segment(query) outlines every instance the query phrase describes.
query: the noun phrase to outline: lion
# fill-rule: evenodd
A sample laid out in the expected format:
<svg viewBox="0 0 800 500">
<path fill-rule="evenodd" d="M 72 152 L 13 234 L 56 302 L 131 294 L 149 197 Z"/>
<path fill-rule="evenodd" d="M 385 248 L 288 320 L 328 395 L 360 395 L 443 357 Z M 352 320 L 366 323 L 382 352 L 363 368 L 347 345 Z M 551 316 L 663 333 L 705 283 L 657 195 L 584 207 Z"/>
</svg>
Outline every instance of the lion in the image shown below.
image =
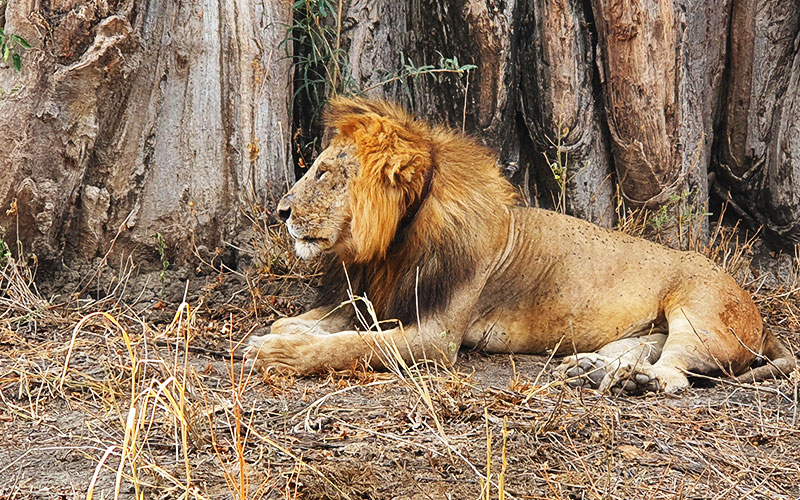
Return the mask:
<svg viewBox="0 0 800 500">
<path fill-rule="evenodd" d="M 308 259 L 324 254 L 327 263 L 316 304 L 305 314 L 274 321 L 269 334 L 250 338 L 247 357 L 258 369 L 287 368 L 301 374 L 348 369 L 361 359 L 376 370 L 388 366 L 379 346 L 395 345 L 407 363 L 425 360 L 453 362 L 460 347 L 481 349 L 490 353 L 548 353 L 567 356 L 557 369 L 572 385 L 584 385 L 608 392 L 636 394 L 648 392 L 673 393 L 689 386 L 688 374 L 741 375 L 755 381 L 791 372 L 797 363 L 793 355 L 764 326 L 752 298 L 724 271 L 699 253 L 679 251 L 559 213 L 521 206 L 516 190 L 502 174 L 494 153 L 461 133 L 416 119 L 397 105 L 381 100 L 334 98 L 326 111 L 325 122 L 332 139 L 306 173 L 282 198 L 277 207 L 300 257 Z M 357 308 L 344 303 L 354 295 L 368 298 L 378 319 L 397 321 L 389 328 L 355 329 Z M 752 368 L 754 360 L 767 359 L 766 365 Z"/>
</svg>

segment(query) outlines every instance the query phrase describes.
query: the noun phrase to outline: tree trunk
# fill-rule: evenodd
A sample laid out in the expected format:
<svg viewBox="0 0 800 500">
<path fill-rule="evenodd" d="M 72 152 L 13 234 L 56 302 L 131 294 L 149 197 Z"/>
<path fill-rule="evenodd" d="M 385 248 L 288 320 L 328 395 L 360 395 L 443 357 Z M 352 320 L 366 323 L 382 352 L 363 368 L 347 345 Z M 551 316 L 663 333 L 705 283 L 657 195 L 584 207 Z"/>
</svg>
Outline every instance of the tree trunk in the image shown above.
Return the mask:
<svg viewBox="0 0 800 500">
<path fill-rule="evenodd" d="M 680 227 L 706 221 L 698 215 L 709 199 L 709 172 L 716 171 L 715 191 L 780 243 L 800 242 L 800 197 L 794 159 L 800 156 L 800 9 L 795 2 L 736 0 L 641 2 L 610 0 L 411 1 L 361 0 L 298 3 L 275 0 L 191 3 L 142 1 L 10 0 L 5 9 L 5 30 L 26 37 L 35 47 L 23 55 L 23 71 L 0 70 L 0 148 L 5 175 L 0 178 L 0 220 L 6 242 L 18 242 L 45 262 L 97 259 L 114 246 L 114 254 L 159 261 L 156 232 L 168 242 L 170 260 L 215 254 L 218 247 L 233 263 L 247 238 L 242 206 L 265 206 L 294 180 L 292 134 L 302 127 L 305 141 L 320 133 L 318 118 L 325 96 L 336 91 L 397 99 L 424 118 L 461 128 L 497 151 L 500 165 L 533 204 L 550 206 L 605 225 L 613 225 L 618 192 L 625 207 L 649 207 Z M 296 56 L 314 54 L 300 36 L 286 46 L 287 28 L 317 14 L 307 29 L 319 29 L 332 59 L 314 62 L 318 79 L 311 78 Z M 293 85 L 309 86 L 323 98 L 317 103 L 302 91 L 293 110 L 290 104 Z M 17 210 L 5 213 L 15 199 Z"/>
<path fill-rule="evenodd" d="M 729 0 L 691 0 L 670 2 L 616 2 L 601 0 L 592 2 L 598 34 L 598 49 L 607 121 L 611 133 L 614 157 L 621 195 L 630 205 L 652 208 L 667 207 L 671 217 L 686 226 L 704 222 L 704 218 L 685 217 L 695 215 L 708 201 L 707 175 L 714 132 L 713 117 L 719 103 L 720 83 L 724 67 L 725 37 Z"/>
<path fill-rule="evenodd" d="M 353 1 L 347 8 L 343 35 L 356 87 L 369 89 L 368 95 L 399 100 L 422 116 L 465 130 L 498 152 L 501 166 L 522 189 L 529 203 L 551 205 L 559 195 L 559 185 L 544 154 L 554 161 L 558 156 L 555 146 L 560 126 L 570 130 L 560 149 L 562 163 L 568 163 L 566 205 L 567 212 L 610 226 L 614 218 L 612 199 L 614 188 L 610 158 L 599 110 L 594 101 L 594 58 L 591 32 L 585 29 L 587 21 L 584 9 L 561 1 L 556 7 L 540 2 L 533 5 L 524 0 L 498 3 L 470 1 L 458 5 L 436 2 L 408 3 L 384 1 Z M 474 65 L 478 67 L 466 75 L 421 76 L 379 85 L 390 76 L 402 73 L 401 54 L 406 63 L 420 66 L 441 64 L 443 58 Z"/>
<path fill-rule="evenodd" d="M 694 214 L 708 202 L 708 174 L 724 65 L 730 0 L 658 2 L 569 2 L 565 0 L 520 0 L 512 2 L 382 2 L 353 1 L 346 9 L 343 37 L 357 86 L 372 89 L 368 94 L 398 98 L 425 117 L 462 127 L 499 151 L 501 163 L 525 191 L 532 191 L 531 203 L 550 205 L 607 226 L 614 222 L 616 184 L 627 206 L 656 209 L 667 205 L 673 221 Z M 374 88 L 384 75 L 401 72 L 400 53 L 418 65 L 433 64 L 443 56 L 478 66 L 466 79 L 462 77 L 417 78 L 409 82 L 406 93 L 398 84 Z"/>
<path fill-rule="evenodd" d="M 425 118 L 468 131 L 499 152 L 503 166 L 511 170 L 517 169 L 519 142 L 515 121 L 518 99 L 517 38 L 511 35 L 519 20 L 517 2 L 510 1 L 490 9 L 485 2 L 471 1 L 459 6 L 443 5 L 439 2 L 396 2 L 389 0 L 354 0 L 348 4 L 345 15 L 343 41 L 356 85 L 372 97 L 388 97 L 401 102 Z M 402 59 L 410 66 L 441 65 L 444 58 L 477 65 L 479 70 L 469 74 L 439 73 L 399 79 L 386 84 L 380 84 L 403 72 Z"/>
<path fill-rule="evenodd" d="M 537 173 L 538 184 L 546 188 L 544 196 L 554 196 L 561 199 L 561 208 L 574 215 L 609 227 L 615 219 L 614 202 L 615 180 L 607 130 L 601 106 L 595 101 L 599 91 L 595 60 L 595 34 L 588 28 L 592 22 L 592 13 L 584 4 L 565 0 L 533 0 L 522 25 L 531 27 L 521 33 L 524 39 L 530 36 L 530 42 L 522 45 L 521 73 L 520 79 L 525 127 L 533 143 L 528 146 L 535 150 L 531 159 Z"/>
<path fill-rule="evenodd" d="M 717 189 L 722 198 L 733 202 L 740 215 L 753 221 L 756 226 L 763 225 L 766 235 L 782 247 L 800 242 L 800 7 L 796 2 L 735 0 L 732 15 L 728 81 L 721 137 L 718 144 L 717 167 L 719 183 Z"/>
<path fill-rule="evenodd" d="M 10 0 L 6 8 L 6 31 L 22 35 L 35 47 L 23 56 L 23 72 L 0 71 L 0 89 L 19 89 L 0 102 L 0 150 L 4 152 L 0 190 L 0 203 L 6 208 L 16 198 L 17 214 L 0 213 L 0 225 L 6 228 L 5 241 L 21 241 L 26 252 L 35 252 L 41 261 L 82 260 L 104 255 L 119 230 L 114 252 L 157 261 L 159 257 L 153 235 L 158 232 L 168 244 L 169 259 L 186 257 L 195 251 L 211 255 L 218 246 L 230 257 L 236 253 L 224 244 L 233 242 L 246 226 L 239 213 L 243 203 L 265 204 L 294 180 L 293 168 L 289 168 L 290 101 L 289 62 L 278 50 L 291 15 L 284 1 L 189 2 L 127 1 L 70 1 L 34 2 Z"/>
</svg>

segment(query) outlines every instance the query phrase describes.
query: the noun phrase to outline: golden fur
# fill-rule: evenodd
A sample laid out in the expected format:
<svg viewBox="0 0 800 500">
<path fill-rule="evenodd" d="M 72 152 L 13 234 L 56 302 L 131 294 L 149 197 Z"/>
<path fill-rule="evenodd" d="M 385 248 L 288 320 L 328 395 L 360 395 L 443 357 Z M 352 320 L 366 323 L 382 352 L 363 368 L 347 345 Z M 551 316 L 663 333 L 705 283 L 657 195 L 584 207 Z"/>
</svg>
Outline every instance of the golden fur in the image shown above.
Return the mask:
<svg viewBox="0 0 800 500">
<path fill-rule="evenodd" d="M 447 301 L 452 285 L 466 278 L 478 255 L 492 247 L 491 235 L 472 230 L 472 226 L 497 223 L 495 214 L 485 209 L 492 206 L 511 206 L 517 203 L 516 191 L 501 174 L 491 151 L 444 127 L 433 127 L 415 120 L 401 108 L 383 101 L 334 99 L 326 115 L 326 124 L 336 132 L 330 148 L 355 146 L 355 155 L 362 168 L 352 180 L 349 188 L 351 249 L 334 254 L 320 300 L 326 301 L 326 294 L 338 292 L 331 305 L 348 299 L 341 263 L 346 263 L 351 280 L 367 280 L 361 287 L 375 306 L 380 317 L 398 319 L 408 324 L 416 318 L 415 292 L 424 309 Z M 411 226 L 404 231 L 402 245 L 393 245 L 404 210 L 420 196 L 427 168 L 432 169 L 437 165 L 430 193 Z M 442 168 L 445 164 L 459 168 Z M 417 267 L 420 271 L 419 281 L 416 275 Z"/>
<path fill-rule="evenodd" d="M 746 373 L 757 379 L 794 369 L 795 359 L 764 329 L 752 299 L 726 274 L 699 254 L 679 252 L 559 214 L 519 206 L 514 189 L 502 175 L 492 152 L 468 138 L 443 127 L 416 120 L 398 106 L 382 101 L 337 98 L 331 103 L 325 121 L 334 134 L 330 144 L 278 205 L 302 257 L 326 254 L 328 265 L 316 306 L 304 315 L 275 321 L 268 335 L 251 339 L 250 357 L 260 368 L 285 367 L 302 373 L 345 368 L 361 358 L 378 368 L 384 364 L 375 347 L 387 342 L 400 347 L 408 361 L 441 356 L 454 358 L 459 346 L 478 347 L 493 352 L 546 352 L 557 348 L 559 354 L 571 354 L 559 368 L 573 383 L 626 392 L 661 391 L 673 392 L 688 385 L 687 372 L 741 374 L 762 351 L 773 362 Z M 401 325 L 381 332 L 355 330 L 353 306 L 338 307 L 351 293 L 369 297 L 380 320 L 397 319 Z"/>
</svg>

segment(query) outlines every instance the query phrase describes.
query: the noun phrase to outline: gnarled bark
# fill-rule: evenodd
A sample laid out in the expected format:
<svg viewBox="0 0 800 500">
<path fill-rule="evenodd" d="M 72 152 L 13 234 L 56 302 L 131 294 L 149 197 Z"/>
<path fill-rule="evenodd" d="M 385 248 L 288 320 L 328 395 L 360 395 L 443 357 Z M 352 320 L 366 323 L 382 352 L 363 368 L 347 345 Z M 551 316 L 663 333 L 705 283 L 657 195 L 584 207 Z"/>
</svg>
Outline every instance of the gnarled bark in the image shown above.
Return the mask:
<svg viewBox="0 0 800 500">
<path fill-rule="evenodd" d="M 23 35 L 35 46 L 24 57 L 23 73 L 0 71 L 0 88 L 20 90 L 0 103 L 0 151 L 4 151 L 0 189 L 0 204 L 5 207 L 17 198 L 18 220 L 0 212 L 0 223 L 6 230 L 5 240 L 20 241 L 43 261 L 86 259 L 105 254 L 114 236 L 121 230 L 115 250 L 158 260 L 153 233 L 161 233 L 175 257 L 185 257 L 193 251 L 192 244 L 213 249 L 239 235 L 244 225 L 238 213 L 244 200 L 263 203 L 293 180 L 293 169 L 288 169 L 289 115 L 289 62 L 277 52 L 291 14 L 285 2 L 257 2 L 250 0 L 202 4 L 147 1 L 34 3 L 11 0 L 6 8 L 6 30 Z"/>
<path fill-rule="evenodd" d="M 753 220 L 754 225 L 764 225 L 765 233 L 778 244 L 786 246 L 800 241 L 800 103 L 800 7 L 796 2 L 736 0 L 733 7 L 730 35 L 729 75 L 722 130 L 718 148 L 717 165 L 720 193 L 724 199 L 731 199 L 742 215 Z"/>
<path fill-rule="evenodd" d="M 689 178 L 693 178 L 700 204 L 706 201 L 706 176 L 713 133 L 713 113 L 718 103 L 720 79 L 724 66 L 725 30 L 728 8 L 728 0 L 719 0 L 711 3 L 698 0 L 647 3 L 612 0 L 592 1 L 599 39 L 600 64 L 606 110 L 621 193 L 634 206 L 658 207 L 690 190 Z"/>
<path fill-rule="evenodd" d="M 517 38 L 514 33 L 520 21 L 518 2 L 512 1 L 499 3 L 472 1 L 455 4 L 436 2 L 405 2 L 355 0 L 347 8 L 343 36 L 354 78 L 361 89 L 372 89 L 366 94 L 375 97 L 388 97 L 402 102 L 427 119 L 443 122 L 457 128 L 463 128 L 497 150 L 505 167 L 515 170 L 519 154 L 515 120 L 518 97 Z M 438 65 L 442 58 L 456 58 L 460 64 L 474 64 L 479 68 L 466 75 L 440 74 L 422 76 L 406 80 L 407 87 L 397 81 L 381 86 L 375 85 L 402 71 L 401 51 L 407 61 L 416 66 Z"/>
<path fill-rule="evenodd" d="M 397 99 L 425 118 L 465 130 L 499 152 L 499 163 L 534 203 L 549 204 L 561 191 L 548 164 L 559 159 L 553 143 L 561 142 L 561 166 L 566 166 L 565 211 L 607 225 L 614 223 L 615 182 L 628 206 L 669 207 L 673 221 L 707 203 L 709 163 L 714 156 L 720 194 L 735 201 L 740 211 L 781 243 L 800 241 L 800 189 L 796 185 L 795 160 L 800 154 L 800 55 L 800 8 L 793 2 L 738 0 L 636 2 L 628 0 L 396 1 L 343 0 L 341 19 L 327 19 L 341 29 L 334 44 L 348 54 L 344 75 L 370 96 Z M 291 4 L 275 0 L 196 3 L 56 0 L 43 3 L 12 0 L 6 6 L 5 28 L 30 40 L 36 47 L 25 54 L 23 71 L 0 70 L 0 148 L 1 152 L 0 201 L 4 209 L 17 199 L 17 215 L 0 214 L 6 241 L 21 241 L 27 250 L 50 262 L 102 256 L 120 229 L 115 250 L 159 260 L 153 233 L 161 233 L 172 249 L 170 259 L 218 247 L 237 248 L 244 224 L 238 209 L 253 200 L 263 205 L 293 181 L 291 130 L 317 110 L 304 105 L 290 110 L 292 69 L 281 45 L 292 16 Z M 443 57 L 478 66 L 467 75 L 440 73 L 381 84 L 402 71 L 401 54 L 413 65 L 439 64 Z"/>
<path fill-rule="evenodd" d="M 666 202 L 670 194 L 681 188 L 682 174 L 675 153 L 678 146 L 676 130 L 678 122 L 676 114 L 676 23 L 672 6 L 669 2 L 603 1 L 592 2 L 598 32 L 600 65 L 607 117 L 622 195 L 629 201 L 637 205 L 655 205 Z"/>
<path fill-rule="evenodd" d="M 530 42 L 521 46 L 521 65 L 523 69 L 520 79 L 525 125 L 536 149 L 532 159 L 538 173 L 539 182 L 549 187 L 548 197 L 560 191 L 559 182 L 555 182 L 550 163 L 560 164 L 566 171 L 559 173 L 561 183 L 566 181 L 565 206 L 568 213 L 607 226 L 612 224 L 615 216 L 613 198 L 616 183 L 601 104 L 596 101 L 597 89 L 595 85 L 596 75 L 593 32 L 589 29 L 592 13 L 580 3 L 563 0 L 532 0 L 527 20 L 530 24 Z"/>
</svg>

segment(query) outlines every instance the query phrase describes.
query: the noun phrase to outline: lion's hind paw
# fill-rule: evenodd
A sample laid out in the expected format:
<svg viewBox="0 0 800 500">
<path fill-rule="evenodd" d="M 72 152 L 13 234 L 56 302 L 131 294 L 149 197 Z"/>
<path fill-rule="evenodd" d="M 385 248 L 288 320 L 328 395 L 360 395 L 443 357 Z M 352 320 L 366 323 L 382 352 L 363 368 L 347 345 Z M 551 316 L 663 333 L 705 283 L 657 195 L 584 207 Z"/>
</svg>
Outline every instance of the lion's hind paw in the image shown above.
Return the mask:
<svg viewBox="0 0 800 500">
<path fill-rule="evenodd" d="M 603 392 L 610 393 L 616 395 L 640 395 L 652 392 L 657 393 L 662 391 L 662 386 L 657 376 L 647 372 L 650 367 L 646 367 L 631 365 L 621 367 L 608 375 L 603 381 L 599 388 Z"/>
<path fill-rule="evenodd" d="M 675 368 L 655 366 L 644 360 L 612 358 L 595 353 L 582 353 L 575 355 L 569 356 L 554 370 L 569 386 L 591 388 L 615 395 L 640 395 L 648 393 L 675 392 L 687 386 L 688 382 L 685 376 Z"/>
<path fill-rule="evenodd" d="M 585 354 L 569 356 L 564 360 L 560 366 L 556 368 L 556 373 L 563 378 L 567 384 L 573 387 L 582 387 L 599 388 L 602 382 L 607 376 L 609 368 L 609 361 L 597 354 L 593 353 L 585 353 Z"/>
<path fill-rule="evenodd" d="M 624 365 L 614 372 L 609 374 L 600 387 L 601 391 L 617 395 L 623 394 L 632 395 L 639 395 L 649 393 L 674 393 L 687 387 L 689 383 L 686 375 L 676 368 L 671 366 L 663 366 L 644 364 L 632 365 Z"/>
</svg>

